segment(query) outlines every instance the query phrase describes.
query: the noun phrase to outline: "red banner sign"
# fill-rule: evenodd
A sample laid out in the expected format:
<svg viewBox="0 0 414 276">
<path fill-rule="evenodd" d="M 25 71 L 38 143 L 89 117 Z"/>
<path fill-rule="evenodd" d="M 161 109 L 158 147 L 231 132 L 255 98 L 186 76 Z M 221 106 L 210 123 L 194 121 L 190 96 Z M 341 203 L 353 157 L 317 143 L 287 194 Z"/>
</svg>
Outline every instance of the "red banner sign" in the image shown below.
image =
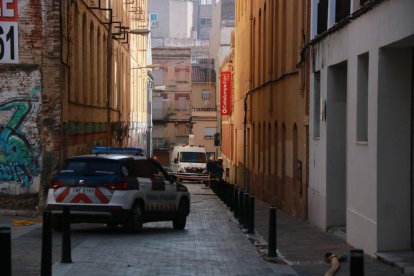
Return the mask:
<svg viewBox="0 0 414 276">
<path fill-rule="evenodd" d="M 231 115 L 231 91 L 232 93 L 231 84 L 231 72 L 226 71 L 222 71 L 224 72 L 221 72 L 220 83 L 220 105 L 221 115 Z"/>
</svg>

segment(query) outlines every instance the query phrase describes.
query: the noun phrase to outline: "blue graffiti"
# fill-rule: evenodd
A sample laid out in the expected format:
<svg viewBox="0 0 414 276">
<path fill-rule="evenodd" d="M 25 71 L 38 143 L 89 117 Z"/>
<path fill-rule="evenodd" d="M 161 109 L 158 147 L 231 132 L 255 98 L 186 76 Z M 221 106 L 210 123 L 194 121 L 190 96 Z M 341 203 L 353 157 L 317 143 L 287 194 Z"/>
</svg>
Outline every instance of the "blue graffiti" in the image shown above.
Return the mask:
<svg viewBox="0 0 414 276">
<path fill-rule="evenodd" d="M 30 101 L 26 99 L 14 99 L 0 104 L 0 111 L 11 111 L 14 113 L 5 125 L 0 125 L 0 182 L 15 182 L 21 184 L 28 192 L 33 181 L 33 178 L 39 174 L 38 158 L 33 151 L 32 146 L 29 141 L 23 133 L 20 128 L 30 113 L 32 106 Z"/>
</svg>

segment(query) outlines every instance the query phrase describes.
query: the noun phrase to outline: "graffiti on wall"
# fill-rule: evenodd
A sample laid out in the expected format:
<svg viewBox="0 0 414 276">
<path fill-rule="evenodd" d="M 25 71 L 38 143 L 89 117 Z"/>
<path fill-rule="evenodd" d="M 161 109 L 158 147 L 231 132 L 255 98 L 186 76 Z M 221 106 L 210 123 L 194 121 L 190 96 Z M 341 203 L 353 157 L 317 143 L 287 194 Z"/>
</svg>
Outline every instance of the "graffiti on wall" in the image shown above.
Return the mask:
<svg viewBox="0 0 414 276">
<path fill-rule="evenodd" d="M 36 141 L 38 138 L 37 127 L 30 127 L 34 122 L 28 123 L 29 127 L 24 124 L 30 119 L 33 121 L 33 118 L 37 118 L 38 108 L 38 101 L 37 97 L 31 97 L 27 98 L 14 98 L 4 102 L 0 102 L 0 184 L 5 183 L 15 183 L 28 192 L 33 182 L 35 176 L 39 176 L 39 156 L 38 143 L 33 143 L 33 136 Z M 32 104 L 34 101 L 35 105 Z"/>
</svg>

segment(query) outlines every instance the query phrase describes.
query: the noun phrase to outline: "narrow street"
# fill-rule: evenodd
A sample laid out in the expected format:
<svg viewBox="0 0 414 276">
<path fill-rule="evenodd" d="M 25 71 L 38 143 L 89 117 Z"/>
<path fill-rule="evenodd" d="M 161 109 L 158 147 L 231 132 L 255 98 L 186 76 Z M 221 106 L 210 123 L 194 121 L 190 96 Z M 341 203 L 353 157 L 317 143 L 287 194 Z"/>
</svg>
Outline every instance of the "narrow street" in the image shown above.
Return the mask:
<svg viewBox="0 0 414 276">
<path fill-rule="evenodd" d="M 122 228 L 108 228 L 102 225 L 94 224 L 72 224 L 72 264 L 60 264 L 61 248 L 61 234 L 53 231 L 53 275 L 297 275 L 290 266 L 272 263 L 264 261 L 246 234 L 242 232 L 225 206 L 209 189 L 205 189 L 203 184 L 185 184 L 191 190 L 191 211 L 184 231 L 173 230 L 171 222 L 145 223 L 142 234 L 126 234 Z M 41 228 L 37 225 L 12 240 L 13 262 L 13 275 L 39 275 L 40 269 L 41 241 Z"/>
</svg>

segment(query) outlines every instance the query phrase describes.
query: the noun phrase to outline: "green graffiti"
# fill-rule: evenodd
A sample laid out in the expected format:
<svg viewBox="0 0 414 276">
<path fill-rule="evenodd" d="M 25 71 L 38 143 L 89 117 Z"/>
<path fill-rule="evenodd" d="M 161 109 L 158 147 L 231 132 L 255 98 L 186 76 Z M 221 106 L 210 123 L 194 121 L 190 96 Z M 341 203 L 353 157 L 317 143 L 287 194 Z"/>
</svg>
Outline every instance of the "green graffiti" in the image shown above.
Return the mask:
<svg viewBox="0 0 414 276">
<path fill-rule="evenodd" d="M 39 172 L 38 159 L 32 149 L 30 142 L 21 131 L 20 128 L 30 112 L 32 107 L 30 101 L 25 99 L 14 99 L 7 102 L 0 104 L 0 111 L 13 111 L 13 114 L 6 125 L 0 125 L 0 182 L 16 182 L 22 184 L 28 191 L 34 178 Z"/>
</svg>

